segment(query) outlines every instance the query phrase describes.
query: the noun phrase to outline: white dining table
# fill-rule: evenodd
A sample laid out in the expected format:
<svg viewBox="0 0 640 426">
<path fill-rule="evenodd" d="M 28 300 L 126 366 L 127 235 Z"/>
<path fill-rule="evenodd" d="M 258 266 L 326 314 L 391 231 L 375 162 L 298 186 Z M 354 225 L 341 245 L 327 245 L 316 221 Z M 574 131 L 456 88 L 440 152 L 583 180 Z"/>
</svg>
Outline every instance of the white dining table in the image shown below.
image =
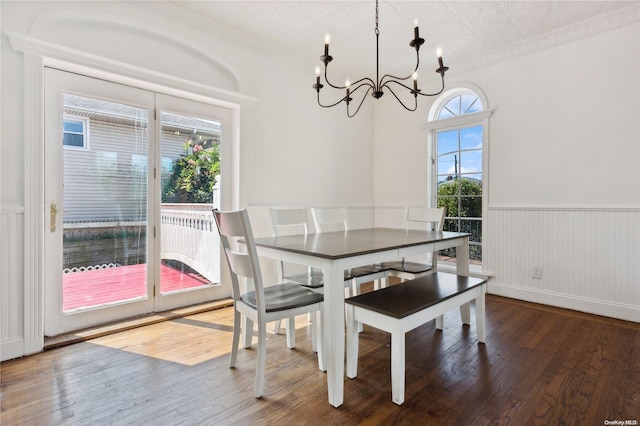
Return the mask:
<svg viewBox="0 0 640 426">
<path fill-rule="evenodd" d="M 324 274 L 325 313 L 323 327 L 329 403 L 335 407 L 342 405 L 344 398 L 345 327 L 344 301 L 344 271 L 352 268 L 389 261 L 449 248 L 456 248 L 456 274 L 469 276 L 469 233 L 423 231 L 389 228 L 367 228 L 347 231 L 259 238 L 255 240 L 259 256 L 266 257 L 322 269 Z M 470 323 L 470 308 L 468 304 L 461 310 L 463 323 Z"/>
</svg>

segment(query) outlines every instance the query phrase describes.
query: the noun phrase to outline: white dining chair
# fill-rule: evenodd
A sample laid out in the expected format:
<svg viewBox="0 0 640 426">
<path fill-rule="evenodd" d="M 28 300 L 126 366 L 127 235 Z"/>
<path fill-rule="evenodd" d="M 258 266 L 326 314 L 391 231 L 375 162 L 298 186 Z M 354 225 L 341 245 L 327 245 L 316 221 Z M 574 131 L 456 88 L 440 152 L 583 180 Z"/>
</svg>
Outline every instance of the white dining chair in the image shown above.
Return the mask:
<svg viewBox="0 0 640 426">
<path fill-rule="evenodd" d="M 300 234 L 307 235 L 308 233 L 307 211 L 303 208 L 289 209 L 282 209 L 270 208 L 269 213 L 271 228 L 274 236 L 280 236 Z M 298 265 L 289 265 L 279 260 L 277 273 L 280 280 L 297 284 L 310 289 L 321 292 L 324 285 L 323 272 L 308 266 L 306 268 L 306 272 L 289 272 Z M 280 334 L 280 321 L 276 321 L 274 328 L 274 333 Z M 314 340 L 313 345 L 313 350 L 318 351 Z M 313 318 L 310 314 L 310 322 L 313 323 Z"/>
<path fill-rule="evenodd" d="M 381 265 L 367 265 L 360 267 L 345 270 L 344 280 L 351 286 L 351 295 L 357 295 L 361 293 L 361 284 L 373 281 L 375 290 L 386 286 L 387 278 L 387 270 Z M 311 208 L 311 212 L 316 232 L 319 233 L 337 231 L 347 231 L 350 229 L 348 217 L 348 210 L 344 207 L 338 208 Z"/>
<path fill-rule="evenodd" d="M 270 208 L 270 215 L 272 231 L 275 236 L 281 236 L 299 234 L 308 235 L 307 210 L 303 208 L 289 209 L 282 209 Z M 279 262 L 278 267 L 278 273 L 283 282 L 289 282 L 298 284 L 316 291 L 323 292 L 324 284 L 324 275 L 322 270 L 308 267 L 306 272 L 297 272 L 287 273 L 287 269 L 293 269 L 284 262 Z M 352 278 L 348 273 L 345 277 L 345 288 L 347 292 L 346 297 L 352 296 Z M 280 331 L 280 323 L 276 322 L 273 330 L 277 335 Z M 313 322 L 313 317 L 311 317 L 309 322 Z M 315 343 L 313 349 L 316 350 Z"/>
<path fill-rule="evenodd" d="M 315 326 L 311 328 L 312 339 L 317 339 L 319 368 L 325 372 L 324 356 L 322 346 L 322 319 L 324 307 L 324 298 L 322 294 L 292 283 L 286 283 L 264 286 L 254 239 L 247 210 L 223 212 L 214 209 L 214 215 L 220 236 L 220 240 L 230 270 L 234 308 L 233 340 L 230 359 L 230 368 L 235 368 L 241 331 L 241 316 L 246 316 L 246 328 L 241 332 L 253 334 L 253 323 L 258 325 L 257 360 L 254 394 L 256 398 L 262 397 L 264 389 L 266 358 L 266 324 L 271 322 L 309 313 L 319 314 L 320 318 L 314 321 Z M 291 347 L 295 346 L 295 327 L 288 327 L 287 339 L 291 333 Z M 240 285 L 241 278 L 247 281 L 247 292 L 241 294 Z M 242 251 L 239 246 L 244 246 Z"/>
<path fill-rule="evenodd" d="M 446 207 L 438 208 L 406 207 L 406 229 L 417 229 L 442 232 L 446 215 Z M 438 252 L 435 251 L 430 254 L 430 262 L 423 262 L 411 261 L 404 258 L 398 261 L 384 262 L 383 266 L 388 269 L 388 275 L 391 277 L 398 277 L 403 281 L 423 276 L 437 271 L 437 258 Z"/>
<path fill-rule="evenodd" d="M 303 208 L 289 209 L 283 209 L 269 208 L 271 228 L 274 236 L 280 236 L 300 234 L 307 235 L 308 233 L 307 211 Z M 311 289 L 320 289 L 324 286 L 323 272 L 306 265 L 306 272 L 289 272 L 293 267 L 280 261 L 278 265 L 278 272 L 283 281 L 295 283 Z"/>
</svg>

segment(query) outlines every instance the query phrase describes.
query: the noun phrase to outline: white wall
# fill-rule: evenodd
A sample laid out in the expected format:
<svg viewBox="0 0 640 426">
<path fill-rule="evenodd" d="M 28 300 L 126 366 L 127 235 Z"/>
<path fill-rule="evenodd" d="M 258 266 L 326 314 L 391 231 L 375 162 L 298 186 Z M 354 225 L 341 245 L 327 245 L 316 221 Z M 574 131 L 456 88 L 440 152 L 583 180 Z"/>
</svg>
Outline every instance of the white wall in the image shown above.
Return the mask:
<svg viewBox="0 0 640 426">
<path fill-rule="evenodd" d="M 495 110 L 491 127 L 491 203 L 496 205 L 619 206 L 638 207 L 640 203 L 640 143 L 640 130 L 637 119 L 640 108 L 640 25 L 636 24 L 553 48 L 477 72 L 472 76 L 487 93 Z M 517 74 L 517 81 L 505 77 Z"/>
<path fill-rule="evenodd" d="M 25 257 L 23 242 L 38 206 L 30 207 L 28 200 L 37 198 L 24 177 L 37 180 L 40 173 L 32 174 L 31 155 L 25 148 L 25 125 L 36 115 L 25 110 L 25 67 L 23 54 L 14 50 L 6 33 L 22 35 L 60 47 L 67 48 L 152 71 L 175 88 L 180 88 L 180 79 L 208 93 L 230 94 L 229 99 L 250 97 L 257 100 L 241 106 L 238 198 L 240 206 L 295 205 L 354 205 L 372 208 L 373 153 L 372 108 L 364 109 L 356 120 L 348 120 L 343 111 L 322 109 L 315 104 L 315 94 L 312 88 L 314 63 L 305 64 L 272 46 L 234 34 L 213 35 L 207 30 L 213 26 L 202 17 L 164 3 L 152 5 L 146 2 L 24 2 L 2 1 L 0 5 L 2 25 L 2 101 L 1 151 L 2 167 L 0 173 L 2 220 L 0 224 L 1 297 L 0 358 L 7 359 L 37 350 L 41 320 L 41 302 L 24 300 L 36 298 L 47 281 L 40 270 L 34 273 L 29 266 L 33 260 L 42 258 L 42 239 L 37 229 L 33 238 L 27 238 L 34 251 Z"/>
<path fill-rule="evenodd" d="M 489 290 L 496 293 L 640 322 L 640 199 L 640 24 L 636 23 L 461 74 L 452 69 L 447 80 L 447 89 L 461 82 L 473 83 L 488 97 L 490 110 L 489 162 L 488 216 L 485 222 L 485 271 L 494 275 Z M 375 111 L 375 166 L 379 173 L 374 176 L 376 218 L 404 203 L 425 204 L 426 148 L 427 130 L 421 128 L 433 99 L 423 100 L 419 114 L 395 114 L 400 107 L 391 102 L 379 104 Z M 531 279 L 531 269 L 534 265 L 543 267 L 542 279 Z"/>
<path fill-rule="evenodd" d="M 640 94 L 640 26 L 635 24 L 462 74 L 451 71 L 446 86 L 466 81 L 483 89 L 493 110 L 490 132 L 489 205 L 485 252 L 486 268 L 495 274 L 490 288 L 493 292 L 640 321 L 639 227 L 640 219 L 640 137 L 637 124 Z M 341 109 L 322 110 L 316 105 L 309 72 L 316 63 L 291 57 L 276 48 L 234 33 L 211 35 L 207 20 L 167 6 L 159 15 L 147 2 L 0 2 L 2 29 L 145 68 L 199 85 L 258 99 L 255 105 L 241 108 L 239 205 L 257 208 L 268 206 L 352 205 L 369 220 L 374 204 L 376 217 L 398 218 L 401 206 L 426 203 L 425 163 L 427 131 L 420 127 L 432 100 L 422 98 L 419 112 L 409 113 L 399 108 L 390 95 L 364 108 L 355 119 L 348 119 Z M 35 171 L 23 166 L 33 153 L 24 150 L 25 124 L 39 112 L 24 111 L 25 73 L 22 54 L 14 51 L 3 34 L 1 57 L 1 106 L 0 235 L 1 359 L 32 352 L 24 343 L 35 338 L 33 324 L 42 321 L 38 306 L 24 301 L 26 288 L 37 290 L 41 273 L 24 266 L 42 254 L 38 245 L 25 256 L 23 245 L 42 242 L 40 237 L 24 241 L 25 229 L 33 225 L 30 186 L 25 184 Z M 567 247 L 574 260 L 567 262 L 542 256 L 554 247 Z M 546 230 L 545 238 L 536 238 L 518 231 L 531 223 Z M 531 280 L 527 270 L 533 262 L 543 267 L 543 280 Z M 590 233 L 595 225 L 606 230 L 593 239 L 579 238 Z M 589 262 L 598 266 L 591 275 L 581 273 Z M 508 247 L 511 258 L 505 259 L 497 249 Z M 566 223 L 576 224 L 566 232 Z"/>
</svg>

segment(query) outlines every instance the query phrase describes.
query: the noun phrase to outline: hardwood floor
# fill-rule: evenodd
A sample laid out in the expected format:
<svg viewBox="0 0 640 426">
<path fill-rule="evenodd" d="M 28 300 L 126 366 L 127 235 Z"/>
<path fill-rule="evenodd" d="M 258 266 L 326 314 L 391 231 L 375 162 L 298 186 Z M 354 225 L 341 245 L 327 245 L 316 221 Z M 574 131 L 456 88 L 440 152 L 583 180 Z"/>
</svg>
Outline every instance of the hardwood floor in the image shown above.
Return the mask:
<svg viewBox="0 0 640 426">
<path fill-rule="evenodd" d="M 1 364 L 1 402 L 0 425 L 138 425 L 299 424 L 324 425 L 361 424 L 518 425 L 531 424 L 604 425 L 606 420 L 640 421 L 640 324 L 626 322 L 496 297 L 487 296 L 487 344 L 477 344 L 474 325 L 461 327 L 457 312 L 446 314 L 444 332 L 436 332 L 433 321 L 407 334 L 406 402 L 400 407 L 391 402 L 389 334 L 366 327 L 361 335 L 358 378 L 345 380 L 345 403 L 338 410 L 327 403 L 325 374 L 319 371 L 309 340 L 309 330 L 303 317 L 298 321 L 297 349 L 287 350 L 284 335 L 268 337 L 265 397 L 254 399 L 255 350 L 240 350 L 237 369 L 228 369 L 232 321 L 232 308 L 225 308 L 110 335 Z"/>
</svg>

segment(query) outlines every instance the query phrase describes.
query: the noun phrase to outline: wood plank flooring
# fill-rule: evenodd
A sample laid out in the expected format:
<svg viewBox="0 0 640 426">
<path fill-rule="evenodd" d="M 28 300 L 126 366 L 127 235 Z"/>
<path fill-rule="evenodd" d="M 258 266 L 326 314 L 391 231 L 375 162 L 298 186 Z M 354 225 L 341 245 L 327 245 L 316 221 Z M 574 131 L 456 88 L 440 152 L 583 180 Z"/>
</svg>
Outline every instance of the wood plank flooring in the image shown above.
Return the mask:
<svg viewBox="0 0 640 426">
<path fill-rule="evenodd" d="M 361 335 L 358 378 L 345 380 L 345 404 L 336 410 L 327 403 L 326 376 L 317 369 L 317 359 L 311 348 L 307 323 L 301 316 L 297 324 L 297 349 L 287 350 L 284 335 L 269 335 L 265 392 L 263 399 L 254 399 L 255 349 L 240 350 L 237 368 L 228 369 L 232 324 L 232 308 L 225 308 L 118 333 L 1 364 L 1 425 L 254 425 L 258 424 L 307 425 L 393 424 L 422 425 L 605 425 L 605 421 L 640 422 L 640 324 L 626 322 L 496 297 L 487 296 L 487 344 L 477 344 L 475 326 L 460 326 L 458 312 L 446 314 L 444 332 L 437 332 L 433 321 L 407 334 L 406 401 L 401 407 L 391 402 L 389 334 L 367 327 Z"/>
</svg>

